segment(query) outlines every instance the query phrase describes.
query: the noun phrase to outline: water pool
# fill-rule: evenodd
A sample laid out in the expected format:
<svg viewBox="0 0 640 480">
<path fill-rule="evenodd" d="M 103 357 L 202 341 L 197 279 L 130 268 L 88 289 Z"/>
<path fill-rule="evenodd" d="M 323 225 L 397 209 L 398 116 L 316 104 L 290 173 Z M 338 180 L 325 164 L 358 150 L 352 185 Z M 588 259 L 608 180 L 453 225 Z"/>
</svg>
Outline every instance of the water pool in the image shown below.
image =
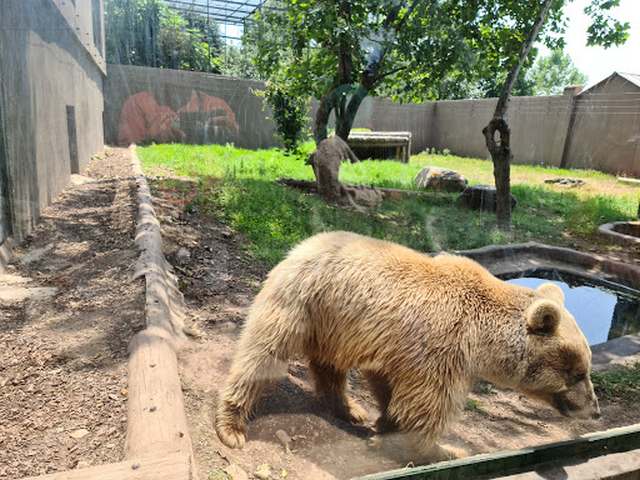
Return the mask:
<svg viewBox="0 0 640 480">
<path fill-rule="evenodd" d="M 554 270 L 538 270 L 531 272 L 527 272 L 518 277 L 510 276 L 504 279 L 511 283 L 531 288 L 535 288 L 544 282 L 551 282 L 559 286 L 564 291 L 566 307 L 573 315 L 587 338 L 590 345 L 595 345 L 623 335 L 640 332 L 640 292 L 611 282 L 595 282 L 589 279 Z"/>
</svg>

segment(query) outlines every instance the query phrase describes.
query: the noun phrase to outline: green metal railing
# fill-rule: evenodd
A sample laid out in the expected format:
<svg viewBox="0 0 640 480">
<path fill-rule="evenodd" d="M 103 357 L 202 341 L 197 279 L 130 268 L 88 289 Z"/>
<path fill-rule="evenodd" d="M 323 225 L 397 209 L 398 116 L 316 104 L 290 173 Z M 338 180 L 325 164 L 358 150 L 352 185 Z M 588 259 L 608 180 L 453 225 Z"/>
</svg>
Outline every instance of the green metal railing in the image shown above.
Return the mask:
<svg viewBox="0 0 640 480">
<path fill-rule="evenodd" d="M 471 457 L 424 466 L 398 469 L 359 477 L 359 480 L 396 480 L 400 479 L 423 480 L 470 480 L 478 478 L 491 478 L 530 471 L 544 464 L 564 463 L 578 460 L 583 462 L 587 459 L 609 454 L 624 452 L 640 448 L 640 424 L 588 434 L 575 439 L 516 450 L 477 455 Z"/>
</svg>

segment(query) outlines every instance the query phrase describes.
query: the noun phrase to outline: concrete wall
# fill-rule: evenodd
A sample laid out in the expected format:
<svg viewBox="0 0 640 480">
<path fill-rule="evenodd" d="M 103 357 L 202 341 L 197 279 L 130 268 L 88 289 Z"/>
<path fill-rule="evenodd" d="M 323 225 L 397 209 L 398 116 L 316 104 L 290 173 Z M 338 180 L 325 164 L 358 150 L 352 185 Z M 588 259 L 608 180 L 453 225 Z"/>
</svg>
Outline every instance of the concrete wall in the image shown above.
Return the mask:
<svg viewBox="0 0 640 480">
<path fill-rule="evenodd" d="M 568 146 L 566 160 L 567 165 L 579 168 L 587 168 L 633 176 L 640 177 L 640 88 L 619 77 L 613 77 L 610 81 L 597 85 L 576 98 L 574 125 L 568 138 Z"/>
<path fill-rule="evenodd" d="M 263 110 L 263 103 L 251 90 L 262 88 L 262 83 L 207 74 L 148 68 L 110 65 L 106 89 L 106 125 L 108 142 L 126 144 L 130 141 L 178 141 L 210 143 L 232 142 L 248 148 L 264 148 L 277 145 L 274 123 Z M 640 176 L 640 89 L 614 75 L 610 81 L 600 84 L 581 95 L 574 89 L 568 89 L 566 95 L 539 97 L 515 97 L 511 99 L 508 114 L 515 163 L 591 168 L 609 172 Z M 434 146 L 462 156 L 489 158 L 482 131 L 494 112 L 496 99 L 427 102 L 422 104 L 398 104 L 380 97 L 367 97 L 358 112 L 353 127 L 382 131 L 412 131 L 412 154 Z M 202 133 L 207 123 L 216 125 L 214 134 L 205 137 Z M 310 115 L 315 116 L 317 102 L 312 102 Z"/>
<path fill-rule="evenodd" d="M 512 149 L 515 163 L 540 164 L 559 166 L 561 162 L 565 138 L 568 127 L 571 109 L 571 96 L 554 96 L 552 97 L 515 97 L 510 100 L 508 119 L 511 130 Z M 482 131 L 492 117 L 497 99 L 480 99 L 478 100 L 442 101 L 435 102 L 433 123 L 434 127 L 431 139 L 432 145 L 440 150 L 446 148 L 458 155 L 490 159 Z"/>
<path fill-rule="evenodd" d="M 0 148 L 0 180 L 4 189 L 0 236 L 0 244 L 9 234 L 19 241 L 27 234 L 38 219 L 41 209 L 52 201 L 68 182 L 71 173 L 82 171 L 93 153 L 103 148 L 103 78 L 105 70 L 103 38 L 94 38 L 94 28 L 102 28 L 102 1 L 85 0 L 74 2 L 59 0 L 3 0 L 0 18 Z M 98 6 L 97 18 L 93 16 L 92 6 Z"/>
</svg>

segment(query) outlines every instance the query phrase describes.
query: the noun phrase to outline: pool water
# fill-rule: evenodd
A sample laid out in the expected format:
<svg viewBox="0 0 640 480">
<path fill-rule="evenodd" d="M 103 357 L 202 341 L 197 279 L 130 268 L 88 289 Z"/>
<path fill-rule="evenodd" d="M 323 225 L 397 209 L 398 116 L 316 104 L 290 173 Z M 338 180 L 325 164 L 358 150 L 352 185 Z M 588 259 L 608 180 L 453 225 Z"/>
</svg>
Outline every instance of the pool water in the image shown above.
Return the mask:
<svg viewBox="0 0 640 480">
<path fill-rule="evenodd" d="M 563 290 L 565 297 L 565 306 L 572 314 L 585 335 L 590 345 L 595 345 L 623 335 L 640 332 L 640 292 L 610 282 L 596 283 L 590 280 L 554 270 L 552 271 L 536 271 L 517 278 L 507 279 L 509 283 L 535 288 L 543 283 L 550 282 L 556 284 Z"/>
</svg>

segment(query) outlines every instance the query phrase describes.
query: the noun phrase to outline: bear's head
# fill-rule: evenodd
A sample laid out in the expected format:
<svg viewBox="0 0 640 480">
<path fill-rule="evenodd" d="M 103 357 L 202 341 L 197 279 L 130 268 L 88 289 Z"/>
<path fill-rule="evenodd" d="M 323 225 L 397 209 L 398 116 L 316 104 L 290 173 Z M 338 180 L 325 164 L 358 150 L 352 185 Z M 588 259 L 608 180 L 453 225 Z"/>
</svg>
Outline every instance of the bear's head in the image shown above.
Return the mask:
<svg viewBox="0 0 640 480">
<path fill-rule="evenodd" d="M 591 351 L 587 341 L 574 318 L 564 306 L 564 296 L 562 290 L 554 284 L 546 283 L 536 289 L 534 302 L 525 310 L 526 342 L 526 364 L 518 388 L 525 393 L 549 403 L 565 416 L 584 418 L 600 416 L 600 410 L 590 377 L 591 369 Z"/>
</svg>

